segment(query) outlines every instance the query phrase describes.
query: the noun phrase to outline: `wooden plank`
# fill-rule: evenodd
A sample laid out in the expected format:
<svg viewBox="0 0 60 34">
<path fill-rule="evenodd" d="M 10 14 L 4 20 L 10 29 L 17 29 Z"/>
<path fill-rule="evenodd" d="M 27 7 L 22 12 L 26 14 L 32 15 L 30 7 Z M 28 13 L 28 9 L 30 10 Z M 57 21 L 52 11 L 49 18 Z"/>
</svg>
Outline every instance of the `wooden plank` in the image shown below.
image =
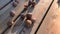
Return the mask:
<svg viewBox="0 0 60 34">
<path fill-rule="evenodd" d="M 23 11 L 24 7 L 24 6 L 28 1 L 27 2 L 25 1 L 21 2 L 20 0 L 20 2 L 16 8 L 14 9 L 15 13 L 15 16 L 10 20 L 14 21 L 21 12 Z"/>
<path fill-rule="evenodd" d="M 37 33 L 38 34 L 60 34 L 60 9 L 58 7 L 57 0 L 54 0 L 54 2 L 51 8 L 48 13 L 41 26 Z"/>
<path fill-rule="evenodd" d="M 5 8 L 1 10 L 3 12 L 0 13 L 0 34 L 1 34 L 1 32 L 2 32 L 8 27 L 7 24 L 7 23 L 11 17 L 10 16 L 9 14 L 10 10 L 14 9 L 11 4 L 13 3 L 10 3 L 10 4 L 5 7 Z"/>
<path fill-rule="evenodd" d="M 33 17 L 37 18 L 36 19 L 36 22 L 35 22 L 31 31 L 30 34 L 34 34 L 38 26 L 44 15 L 50 5 L 52 1 L 53 0 L 40 0 L 40 3 L 39 1 L 38 6 L 37 4 L 33 12 Z"/>
<path fill-rule="evenodd" d="M 3 20 L 3 22 L 1 21 L 0 25 L 1 24 L 0 27 L 2 27 L 0 28 L 1 29 L 0 34 L 9 26 L 7 24 L 9 20 L 11 19 L 11 16 L 9 15 L 9 13 L 11 10 L 10 9 L 13 9 L 13 7 L 11 7 L 11 4 L 8 5 L 6 8 L 8 8 L 7 10 L 4 9 L 4 10 L 0 10 L 5 12 L 3 12 L 4 14 L 1 14 L 1 15 L 4 15 L 4 20 L 2 19 Z M 21 4 L 25 2 L 21 0 L 19 5 L 18 5 L 18 7 L 14 9 L 16 11 L 18 12 L 18 10 L 21 10 L 19 9 L 20 8 L 24 7 L 24 4 Z M 8 11 L 8 13 L 6 12 L 5 11 Z M 10 6 L 10 8 L 9 7 Z M 5 11 L 4 10 L 5 10 Z M 19 11 L 20 12 L 20 11 Z M 2 18 L 2 17 L 1 18 Z"/>
<path fill-rule="evenodd" d="M 17 20 L 15 21 L 16 23 L 15 25 L 18 24 L 19 26 L 16 27 L 13 27 L 13 30 L 14 31 L 13 34 L 15 33 L 18 34 L 23 29 L 23 26 L 25 29 L 24 24 L 22 26 L 21 23 L 23 23 L 19 17 Z M 11 29 L 9 29 L 5 32 L 5 34 L 7 33 L 11 33 L 12 34 Z M 31 11 L 32 13 L 33 7 L 30 7 L 28 11 L 30 12 Z M 29 30 L 28 33 L 25 34 L 29 34 Z M 16 30 L 17 32 L 15 32 Z M 17 32 L 19 32 L 17 33 Z M 16 21 L 17 21 L 17 22 Z M 27 31 L 26 31 L 27 32 Z"/>
<path fill-rule="evenodd" d="M 23 27 L 23 25 L 19 27 L 20 26 L 14 27 L 17 29 L 14 31 L 18 31 L 17 32 L 14 32 L 13 34 L 15 33 L 19 34 L 18 33 L 16 33 L 20 31 L 23 29 L 24 31 L 25 29 L 26 34 L 34 34 L 41 20 L 48 8 L 52 1 L 53 0 L 43 1 L 45 0 L 40 0 L 40 1 L 35 7 L 32 13 L 33 16 L 31 16 L 36 18 L 36 21 L 31 29 L 30 27 L 29 29 L 24 27 L 24 29 L 21 27 Z M 13 32 L 9 31 L 8 32 L 8 33 L 12 33 Z M 20 21 L 19 20 L 19 22 L 20 22 Z"/>
<path fill-rule="evenodd" d="M 36 30 L 38 26 L 38 25 L 40 22 L 42 18 L 47 10 L 49 6 L 52 1 L 52 0 L 47 1 L 47 2 L 44 0 L 40 0 L 40 1 L 35 7 L 33 11 L 33 16 L 34 18 L 36 14 L 36 18 L 37 18 L 35 23 L 34 24 L 34 25 L 30 33 L 28 34 L 34 34 L 34 33 Z M 19 9 L 19 11 L 20 11 L 20 10 Z M 17 14 L 17 13 L 16 12 L 16 14 Z M 27 32 L 28 32 L 28 31 L 27 30 Z"/>
<path fill-rule="evenodd" d="M 0 0 L 0 11 L 1 9 L 1 8 L 5 6 L 5 5 L 11 1 L 12 0 Z"/>
<path fill-rule="evenodd" d="M 0 22 L 1 24 L 3 20 L 4 21 L 7 17 L 7 16 L 11 16 L 9 15 L 8 15 L 13 8 L 14 10 L 14 8 L 11 4 L 13 3 L 10 3 L 10 4 L 6 6 L 6 7 L 1 10 L 0 11 L 1 11 L 0 14 Z M 9 10 L 10 10 L 10 11 L 9 12 Z"/>
</svg>

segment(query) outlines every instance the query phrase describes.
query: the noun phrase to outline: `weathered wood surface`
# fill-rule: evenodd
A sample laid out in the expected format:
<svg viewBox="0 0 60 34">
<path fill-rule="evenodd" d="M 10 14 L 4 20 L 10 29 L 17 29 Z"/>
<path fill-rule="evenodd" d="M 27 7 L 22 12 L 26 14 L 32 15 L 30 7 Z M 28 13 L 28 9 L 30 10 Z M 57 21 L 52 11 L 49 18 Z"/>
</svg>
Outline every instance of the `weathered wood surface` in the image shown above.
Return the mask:
<svg viewBox="0 0 60 34">
<path fill-rule="evenodd" d="M 28 34 L 34 34 L 41 20 L 48 8 L 52 1 L 52 0 L 47 1 L 47 2 L 43 0 L 41 0 L 35 7 L 33 11 L 33 17 L 37 18 L 36 21 L 36 22 L 33 27 L 30 33 Z M 48 4 L 49 4 L 49 5 L 48 6 Z M 40 7 L 39 8 L 39 6 L 40 6 Z M 22 25 L 22 27 L 23 27 L 23 26 Z M 20 27 L 20 29 L 21 29 L 21 28 Z"/>
<path fill-rule="evenodd" d="M 13 3 L 10 3 L 10 4 L 6 6 L 6 7 L 1 10 L 0 16 L 0 34 L 1 34 L 1 32 L 2 32 L 8 27 L 7 24 L 7 23 L 11 17 L 10 16 L 9 14 L 10 10 L 14 9 L 12 5 L 11 4 Z"/>
<path fill-rule="evenodd" d="M 43 23 L 41 26 L 41 28 L 39 30 L 37 34 L 45 34 L 46 33 L 46 34 L 50 34 L 51 31 L 55 31 L 56 34 L 56 30 L 58 33 L 59 34 L 60 32 L 58 31 L 59 30 L 59 24 L 58 23 L 59 23 L 59 17 L 60 15 L 59 15 L 59 12 L 58 10 L 57 7 L 55 7 L 56 5 L 55 5 L 55 1 L 50 10 Z M 31 30 L 30 34 L 34 34 L 42 18 L 42 19 L 49 6 L 52 1 L 52 0 L 40 0 L 38 4 L 35 7 L 33 11 L 33 17 L 37 18 L 36 21 L 34 24 L 32 30 Z M 19 7 L 16 9 L 18 12 L 17 11 L 15 17 L 12 20 L 14 20 L 17 17 L 17 15 L 19 15 L 20 12 L 21 10 L 19 10 Z M 50 28 L 50 26 L 53 26 L 54 24 L 51 23 L 55 23 L 55 26 L 54 27 L 51 27 L 52 29 L 49 29 Z M 19 4 L 20 8 L 22 8 L 23 9 L 24 7 L 23 8 Z M 50 30 L 50 32 L 45 30 Z M 22 3 L 22 6 L 24 3 Z M 52 32 L 52 34 L 55 34 Z M 55 17 L 57 16 L 58 18 Z M 56 29 L 54 29 L 56 27 Z M 56 29 L 58 29 L 57 31 Z M 7 24 L 6 27 L 7 27 Z M 47 18 L 49 18 L 47 19 Z M 47 22 L 47 21 L 49 21 Z M 52 22 L 52 21 L 54 21 Z M 58 23 L 57 22 L 58 21 Z M 46 27 L 48 27 L 46 28 Z M 44 32 L 46 32 L 44 33 Z M 54 7 L 54 8 L 53 7 Z M 14 10 L 15 10 L 15 9 Z M 18 10 L 17 9 L 18 9 Z M 58 12 L 57 11 L 58 11 Z M 56 12 L 56 13 L 55 12 Z M 51 16 L 50 16 L 51 15 Z M 5 22 L 5 21 L 4 21 Z M 20 21 L 19 22 L 20 22 Z M 45 22 L 46 22 L 46 23 Z M 56 23 L 55 22 L 56 22 Z M 5 23 L 6 24 L 6 23 Z M 47 23 L 48 23 L 48 24 Z M 46 24 L 47 24 L 47 25 Z M 52 25 L 51 25 L 52 24 Z M 58 25 L 57 25 L 58 24 Z M 56 26 L 57 25 L 57 26 Z M 58 26 L 58 27 L 57 27 Z M 2 29 L 2 28 L 1 28 Z M 47 33 L 48 32 L 48 33 Z M 9 33 L 8 33 L 9 34 Z M 15 34 L 16 34 L 16 33 Z"/>
<path fill-rule="evenodd" d="M 0 0 L 0 9 L 6 4 L 12 0 Z"/>
<path fill-rule="evenodd" d="M 5 5 L 5 2 L 7 4 L 10 0 L 6 0 L 6 1 L 3 0 L 0 0 L 0 7 L 3 7 Z M 8 9 L 5 7 L 3 9 L 0 10 L 0 15 L 3 14 Z M 11 3 L 10 3 L 11 4 Z M 9 4 L 8 5 L 9 5 Z M 8 7 L 9 8 L 9 7 Z M 4 9 L 5 8 L 5 9 Z"/>
<path fill-rule="evenodd" d="M 4 21 L 7 17 L 7 16 L 11 16 L 7 14 L 11 13 L 9 12 L 15 8 L 11 5 L 13 4 L 11 2 L 10 4 L 6 6 L 6 7 L 1 10 L 0 11 L 1 11 L 0 14 L 0 22 L 1 24 L 3 20 Z"/>
<path fill-rule="evenodd" d="M 16 12 L 16 9 L 18 11 L 20 7 L 20 9 L 25 6 L 24 5 L 23 2 L 25 1 L 23 0 L 18 1 L 21 3 L 17 6 L 21 6 L 14 9 L 13 5 L 12 7 L 12 3 L 11 3 L 1 10 L 2 12 L 0 14 L 0 34 L 9 26 L 7 24 L 10 19 L 11 19 L 10 12 L 12 9 L 13 11 L 13 8 Z M 20 12 L 20 11 L 19 10 L 19 12 Z"/>
<path fill-rule="evenodd" d="M 52 1 L 52 0 L 50 0 L 46 2 L 46 1 L 41 0 L 35 7 L 32 13 L 33 13 L 33 17 L 36 17 L 37 18 L 35 23 L 31 31 L 31 30 L 31 28 L 29 30 L 31 30 L 29 33 L 28 29 L 26 29 L 26 33 L 23 34 L 34 34 L 41 20 L 47 10 Z M 5 34 L 7 33 L 7 34 L 10 33 L 10 34 L 13 33 L 13 34 L 19 34 L 17 32 L 19 32 L 20 30 L 22 30 L 23 27 L 23 25 L 22 26 L 16 26 L 16 27 L 14 27 L 15 29 L 14 32 L 11 32 L 9 31 L 10 29 L 7 32 L 5 32 Z M 20 21 L 16 22 L 19 23 Z M 25 28 L 23 29 L 24 30 Z M 48 4 L 49 4 L 49 5 Z M 37 17 L 38 17 L 38 18 Z"/>
<path fill-rule="evenodd" d="M 15 11 L 15 16 L 10 20 L 14 21 L 17 17 L 23 10 L 24 9 L 24 5 L 27 4 L 28 0 L 27 2 L 24 0 L 23 1 L 21 0 L 17 7 L 13 10 Z"/>
<path fill-rule="evenodd" d="M 48 13 L 43 22 L 37 33 L 38 34 L 60 34 L 60 8 L 58 8 L 57 1 L 58 0 L 54 0 L 54 2 Z"/>
<path fill-rule="evenodd" d="M 52 1 L 53 0 L 40 0 L 40 1 L 35 7 L 33 11 L 33 15 L 32 13 L 33 17 L 37 18 L 36 19 L 36 22 L 35 22 L 31 31 L 30 34 L 34 34 L 38 26 L 44 15 L 50 5 Z"/>
</svg>

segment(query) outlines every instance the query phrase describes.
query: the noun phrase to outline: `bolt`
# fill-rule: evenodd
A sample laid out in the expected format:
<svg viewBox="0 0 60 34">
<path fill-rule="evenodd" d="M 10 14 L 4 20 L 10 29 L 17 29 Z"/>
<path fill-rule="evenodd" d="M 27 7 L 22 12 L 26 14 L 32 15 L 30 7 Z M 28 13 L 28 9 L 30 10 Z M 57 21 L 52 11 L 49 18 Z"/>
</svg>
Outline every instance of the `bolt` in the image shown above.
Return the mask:
<svg viewBox="0 0 60 34">
<path fill-rule="evenodd" d="M 29 6 L 26 4 L 24 4 L 24 7 L 27 8 Z"/>
<path fill-rule="evenodd" d="M 33 13 L 29 13 L 26 15 L 27 19 L 31 20 L 32 14 Z"/>
<path fill-rule="evenodd" d="M 26 20 L 25 24 L 26 24 L 27 27 L 30 27 L 32 25 L 32 21 L 30 20 Z"/>
<path fill-rule="evenodd" d="M 15 15 L 15 11 L 13 10 L 11 10 L 10 14 L 13 18 Z"/>
<path fill-rule="evenodd" d="M 13 2 L 12 6 L 13 5 L 15 7 L 16 7 L 18 3 L 17 2 Z"/>
<path fill-rule="evenodd" d="M 8 26 L 12 26 L 14 22 L 10 20 L 7 24 Z"/>
<path fill-rule="evenodd" d="M 32 2 L 32 6 L 33 8 L 36 4 L 36 2 Z"/>
<path fill-rule="evenodd" d="M 21 14 L 21 18 L 23 18 L 24 19 L 26 15 L 23 13 Z"/>
<path fill-rule="evenodd" d="M 30 20 L 34 23 L 36 20 L 35 16 L 34 18 L 33 18 Z"/>
<path fill-rule="evenodd" d="M 19 3 L 19 0 L 15 0 L 15 2 Z"/>
</svg>

